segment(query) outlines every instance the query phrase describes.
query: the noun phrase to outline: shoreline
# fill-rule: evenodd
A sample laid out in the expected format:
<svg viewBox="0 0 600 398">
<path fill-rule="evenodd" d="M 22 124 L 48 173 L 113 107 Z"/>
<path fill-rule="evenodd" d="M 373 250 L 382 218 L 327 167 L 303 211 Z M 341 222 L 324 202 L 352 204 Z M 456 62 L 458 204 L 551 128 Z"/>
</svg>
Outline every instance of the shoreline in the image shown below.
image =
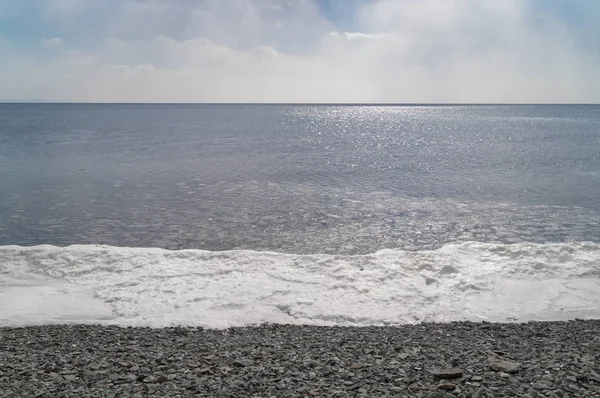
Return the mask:
<svg viewBox="0 0 600 398">
<path fill-rule="evenodd" d="M 46 397 L 61 396 L 102 397 L 111 395 L 116 397 L 177 396 L 232 397 L 309 397 L 313 396 L 404 397 L 539 397 L 600 397 L 600 320 L 575 320 L 516 323 L 476 323 L 472 322 L 428 323 L 393 326 L 308 326 L 271 324 L 223 329 L 206 329 L 194 327 L 152 328 L 72 324 L 16 327 L 0 327 L 0 383 L 2 396 L 27 396 Z M 497 369 L 497 363 L 511 364 L 517 367 Z"/>
</svg>

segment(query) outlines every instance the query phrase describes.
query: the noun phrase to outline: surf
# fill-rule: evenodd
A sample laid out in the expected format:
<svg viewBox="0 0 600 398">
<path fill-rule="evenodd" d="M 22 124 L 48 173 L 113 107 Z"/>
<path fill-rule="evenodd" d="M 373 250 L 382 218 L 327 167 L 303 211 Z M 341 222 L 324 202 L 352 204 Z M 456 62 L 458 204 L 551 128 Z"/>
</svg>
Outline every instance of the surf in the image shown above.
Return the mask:
<svg viewBox="0 0 600 398">
<path fill-rule="evenodd" d="M 434 250 L 383 250 L 364 255 L 292 254 L 262 251 L 238 250 L 227 251 L 175 250 L 88 245 L 58 246 L 0 246 L 0 324 L 7 326 L 64 323 L 88 323 L 159 327 L 181 325 L 221 328 L 266 323 L 361 326 L 468 320 L 505 321 L 551 320 L 600 317 L 600 244 L 588 242 L 540 244 L 496 244 L 467 242 L 446 245 Z"/>
</svg>

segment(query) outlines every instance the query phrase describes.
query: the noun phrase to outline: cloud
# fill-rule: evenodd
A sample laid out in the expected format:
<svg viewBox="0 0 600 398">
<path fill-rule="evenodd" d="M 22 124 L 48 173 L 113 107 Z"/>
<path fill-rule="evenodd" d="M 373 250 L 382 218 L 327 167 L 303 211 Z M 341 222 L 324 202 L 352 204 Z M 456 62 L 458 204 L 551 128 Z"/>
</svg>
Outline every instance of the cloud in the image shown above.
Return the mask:
<svg viewBox="0 0 600 398">
<path fill-rule="evenodd" d="M 588 25 L 584 33 L 547 10 L 535 8 L 532 1 L 510 0 L 382 0 L 356 3 L 352 20 L 344 23 L 355 27 L 355 31 L 341 32 L 325 18 L 317 3 L 307 0 L 276 1 L 266 0 L 197 1 L 125 0 L 118 2 L 105 0 L 120 11 L 111 11 L 93 45 L 77 49 L 64 46 L 60 54 L 48 59 L 41 53 L 20 57 L 14 56 L 0 66 L 0 92 L 8 98 L 40 98 L 63 101 L 144 102 L 600 102 L 600 56 Z M 103 3 L 62 1 L 52 15 L 80 15 L 92 6 L 101 7 Z"/>
<path fill-rule="evenodd" d="M 403 45 L 407 42 L 401 38 L 397 34 L 382 33 L 376 33 L 378 34 L 371 33 L 349 32 L 345 32 L 341 33 L 337 31 L 332 31 L 329 35 L 333 37 L 343 37 L 348 40 L 354 41 L 377 42 L 388 42 L 395 43 Z"/>
<path fill-rule="evenodd" d="M 47 39 L 47 38 L 42 39 L 42 43 L 45 45 L 50 46 L 55 46 L 60 45 L 63 43 L 63 39 L 62 39 L 58 37 L 54 37 L 54 38 Z"/>
</svg>

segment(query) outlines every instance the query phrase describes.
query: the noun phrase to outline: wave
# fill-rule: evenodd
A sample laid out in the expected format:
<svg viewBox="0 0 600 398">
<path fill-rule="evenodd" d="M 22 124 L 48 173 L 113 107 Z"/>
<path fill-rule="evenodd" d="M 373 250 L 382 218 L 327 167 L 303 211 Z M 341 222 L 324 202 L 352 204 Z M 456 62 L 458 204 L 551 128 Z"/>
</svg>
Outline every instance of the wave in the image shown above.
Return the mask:
<svg viewBox="0 0 600 398">
<path fill-rule="evenodd" d="M 178 325 L 200 326 L 218 328 L 256 324 L 263 322 L 329 325 L 385 325 L 431 321 L 479 320 L 498 321 L 548 320 L 600 317 L 600 244 L 586 242 L 546 244 L 492 244 L 469 242 L 446 245 L 438 249 L 417 251 L 383 250 L 368 255 L 303 255 L 237 250 L 232 251 L 170 250 L 155 248 L 132 248 L 86 245 L 60 247 L 45 245 L 30 247 L 0 245 L 0 324 L 7 326 L 77 322 L 159 327 Z"/>
</svg>

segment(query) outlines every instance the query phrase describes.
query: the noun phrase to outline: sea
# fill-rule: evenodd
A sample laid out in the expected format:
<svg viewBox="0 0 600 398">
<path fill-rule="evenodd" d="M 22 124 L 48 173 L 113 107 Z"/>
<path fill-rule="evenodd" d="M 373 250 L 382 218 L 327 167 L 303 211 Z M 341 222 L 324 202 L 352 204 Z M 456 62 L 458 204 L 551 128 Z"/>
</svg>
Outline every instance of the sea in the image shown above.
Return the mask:
<svg viewBox="0 0 600 398">
<path fill-rule="evenodd" d="M 468 320 L 506 322 L 600 317 L 600 105 L 334 105 L 222 104 L 0 104 L 0 326 L 69 323 L 85 323 L 159 327 L 181 325 L 221 328 L 269 323 L 359 326 Z"/>
</svg>

